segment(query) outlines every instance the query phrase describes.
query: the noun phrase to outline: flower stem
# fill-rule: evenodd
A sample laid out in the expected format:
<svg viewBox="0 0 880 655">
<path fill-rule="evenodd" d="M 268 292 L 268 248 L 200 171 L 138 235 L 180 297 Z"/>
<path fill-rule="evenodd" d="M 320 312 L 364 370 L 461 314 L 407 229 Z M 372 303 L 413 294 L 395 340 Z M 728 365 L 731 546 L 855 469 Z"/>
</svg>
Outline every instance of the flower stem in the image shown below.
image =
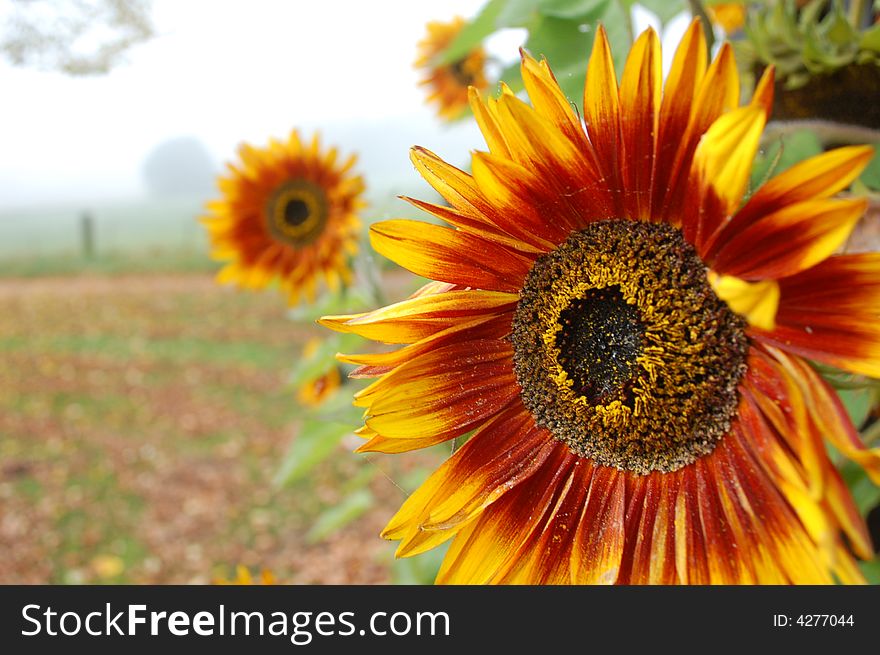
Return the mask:
<svg viewBox="0 0 880 655">
<path fill-rule="evenodd" d="M 705 9 L 701 0 L 689 0 L 689 5 L 693 16 L 699 18 L 703 25 L 707 44 L 708 52 L 711 53 L 715 42 L 713 25 Z"/>
<path fill-rule="evenodd" d="M 380 273 L 376 261 L 372 254 L 366 253 L 364 259 L 365 276 L 369 285 L 375 303 L 379 306 L 384 306 L 388 304 L 384 291 L 381 284 Z"/>
<path fill-rule="evenodd" d="M 635 38 L 634 27 L 632 17 L 632 8 L 627 2 L 621 2 L 620 4 L 624 19 L 624 23 L 629 39 L 630 44 L 634 44 Z"/>
</svg>

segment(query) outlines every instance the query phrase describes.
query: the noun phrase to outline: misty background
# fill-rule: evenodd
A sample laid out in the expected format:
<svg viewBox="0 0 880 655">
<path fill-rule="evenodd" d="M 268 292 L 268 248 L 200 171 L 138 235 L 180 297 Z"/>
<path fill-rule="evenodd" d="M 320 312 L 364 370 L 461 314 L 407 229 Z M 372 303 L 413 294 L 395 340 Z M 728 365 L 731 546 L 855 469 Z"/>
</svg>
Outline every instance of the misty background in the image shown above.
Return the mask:
<svg viewBox="0 0 880 655">
<path fill-rule="evenodd" d="M 152 36 L 108 57 L 107 73 L 74 76 L 50 66 L 14 65 L 8 56 L 0 59 L 0 85 L 5 100 L 0 135 L 0 259 L 42 256 L 80 248 L 82 217 L 88 215 L 97 251 L 164 248 L 205 249 L 205 233 L 196 220 L 206 201 L 216 196 L 215 179 L 243 141 L 262 148 L 270 137 L 283 138 L 296 126 L 305 136 L 318 129 L 324 145 L 336 145 L 343 154 L 355 152 L 367 184 L 367 222 L 413 211 L 395 196 L 405 194 L 431 198 L 433 193 L 410 166 L 409 147 L 421 144 L 458 166 L 466 166 L 470 150 L 485 147 L 474 120 L 442 123 L 426 103 L 413 62 L 428 21 L 475 16 L 484 0 L 447 0 L 441 4 L 402 0 L 305 2 L 268 0 L 140 0 L 152 25 Z M 76 0 L 0 0 L 0 27 L 7 39 L 22 6 L 62 13 L 64 3 L 78 8 Z M 508 29 L 485 44 L 492 62 L 499 69 L 515 59 L 524 34 Z M 106 34 L 97 29 L 75 42 L 72 57 L 95 50 Z M 637 6 L 633 16 L 638 30 L 654 20 Z M 106 0 L 128 11 L 133 3 Z M 671 58 L 672 47 L 666 47 L 663 59 Z M 684 24 L 665 30 L 680 33 Z"/>
<path fill-rule="evenodd" d="M 413 144 L 423 144 L 455 162 L 464 163 L 469 149 L 482 144 L 477 128 L 469 121 L 444 126 L 426 104 L 412 63 L 427 21 L 474 15 L 483 3 L 479 0 L 453 0 L 439 4 L 392 0 L 370 3 L 348 0 L 321 3 L 225 0 L 154 0 L 149 7 L 155 36 L 122 52 L 106 74 L 76 75 L 0 61 L 0 85 L 5 100 L 0 135 L 0 257 L 38 255 L 79 248 L 81 215 L 91 215 L 98 250 L 160 247 L 203 248 L 204 229 L 193 219 L 216 193 L 214 180 L 226 161 L 234 160 L 236 145 L 245 141 L 262 148 L 270 137 L 284 138 L 296 126 L 306 135 L 320 129 L 323 145 L 337 145 L 342 153 L 357 152 L 373 210 L 386 213 L 395 194 L 426 189 L 409 162 L 408 151 Z M 13 0 L 0 1 L 0 21 L 7 27 L 18 8 Z M 517 42 L 505 49 L 515 54 Z"/>
</svg>

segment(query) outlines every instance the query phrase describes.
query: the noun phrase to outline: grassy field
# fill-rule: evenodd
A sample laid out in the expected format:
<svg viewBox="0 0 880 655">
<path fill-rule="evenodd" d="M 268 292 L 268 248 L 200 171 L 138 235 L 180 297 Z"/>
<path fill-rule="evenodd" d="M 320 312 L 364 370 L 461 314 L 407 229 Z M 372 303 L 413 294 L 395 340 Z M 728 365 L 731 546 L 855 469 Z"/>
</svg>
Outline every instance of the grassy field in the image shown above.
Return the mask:
<svg viewBox="0 0 880 655">
<path fill-rule="evenodd" d="M 231 574 L 236 565 L 272 570 L 280 581 L 297 583 L 375 583 L 392 581 L 391 548 L 377 534 L 405 496 L 397 482 L 417 478 L 436 458 L 374 457 L 367 461 L 350 453 L 355 441 L 344 441 L 336 454 L 295 485 L 277 490 L 271 482 L 280 458 L 297 435 L 295 392 L 285 382 L 306 338 L 318 330 L 290 322 L 280 295 L 243 293 L 214 284 L 206 258 L 194 253 L 164 258 L 120 256 L 84 263 L 75 257 L 12 262 L 0 264 L 0 492 L 0 583 L 203 583 Z M 366 468 L 380 469 L 371 484 L 376 506 L 354 522 L 317 544 L 304 536 L 320 514 L 339 500 L 347 482 Z"/>
</svg>

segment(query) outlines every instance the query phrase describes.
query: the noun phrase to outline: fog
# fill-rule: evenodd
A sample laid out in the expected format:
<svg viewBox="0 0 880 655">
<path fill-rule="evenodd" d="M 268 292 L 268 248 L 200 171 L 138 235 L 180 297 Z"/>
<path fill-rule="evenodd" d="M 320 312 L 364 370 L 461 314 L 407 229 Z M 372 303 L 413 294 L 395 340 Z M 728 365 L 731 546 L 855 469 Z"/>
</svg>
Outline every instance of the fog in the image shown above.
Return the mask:
<svg viewBox="0 0 880 655">
<path fill-rule="evenodd" d="M 154 0 L 153 16 L 158 36 L 127 51 L 122 60 L 106 75 L 79 77 L 0 64 L 0 77 L 4 98 L 4 119 L 0 126 L 0 210 L 47 205 L 120 200 L 145 195 L 144 161 L 160 144 L 177 138 L 201 142 L 217 168 L 234 156 L 235 146 L 243 140 L 262 145 L 270 136 L 283 137 L 295 126 L 307 132 L 319 128 L 326 142 L 338 145 L 343 152 L 357 152 L 371 187 L 387 187 L 414 174 L 408 161 L 408 147 L 418 143 L 458 161 L 481 142 L 475 127 L 468 122 L 450 127 L 441 124 L 426 105 L 412 63 L 427 20 L 473 15 L 483 3 L 478 0 L 453 0 L 438 4 L 389 0 L 368 3 L 351 0 L 318 3 L 241 0 Z"/>
</svg>

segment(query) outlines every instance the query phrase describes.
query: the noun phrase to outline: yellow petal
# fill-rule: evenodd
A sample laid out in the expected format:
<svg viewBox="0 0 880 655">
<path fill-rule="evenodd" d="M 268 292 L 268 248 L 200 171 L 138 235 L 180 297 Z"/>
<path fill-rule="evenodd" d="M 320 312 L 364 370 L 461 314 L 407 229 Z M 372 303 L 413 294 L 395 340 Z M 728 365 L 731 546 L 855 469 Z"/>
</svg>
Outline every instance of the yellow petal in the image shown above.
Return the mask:
<svg viewBox="0 0 880 655">
<path fill-rule="evenodd" d="M 749 180 L 752 165 L 766 120 L 763 108 L 758 106 L 747 106 L 732 111 L 722 116 L 713 123 L 699 144 L 695 153 L 694 164 L 700 170 L 703 183 L 711 187 L 722 202 L 726 213 L 732 213 L 740 203 Z"/>
<path fill-rule="evenodd" d="M 774 280 L 765 280 L 757 282 L 749 282 L 732 276 L 721 275 L 709 270 L 708 276 L 710 283 L 718 296 L 727 303 L 731 310 L 743 317 L 753 326 L 768 330 L 774 329 L 780 294 L 779 284 Z"/>
</svg>

